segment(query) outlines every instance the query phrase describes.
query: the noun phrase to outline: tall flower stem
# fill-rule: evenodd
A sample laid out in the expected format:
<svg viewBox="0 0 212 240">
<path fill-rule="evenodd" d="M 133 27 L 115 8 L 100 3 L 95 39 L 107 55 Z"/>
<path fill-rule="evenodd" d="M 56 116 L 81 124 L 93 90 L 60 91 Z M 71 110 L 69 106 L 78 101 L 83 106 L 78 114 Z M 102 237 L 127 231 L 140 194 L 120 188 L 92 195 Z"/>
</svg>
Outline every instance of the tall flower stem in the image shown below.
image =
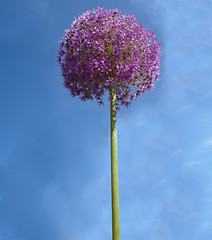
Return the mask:
<svg viewBox="0 0 212 240">
<path fill-rule="evenodd" d="M 112 203 L 112 240 L 120 240 L 120 224 L 119 203 L 119 199 L 118 178 L 118 170 L 117 149 L 117 136 L 116 115 L 116 91 L 114 86 L 110 88 L 110 124 L 111 130 L 110 128 L 111 138 L 111 183 Z"/>
</svg>

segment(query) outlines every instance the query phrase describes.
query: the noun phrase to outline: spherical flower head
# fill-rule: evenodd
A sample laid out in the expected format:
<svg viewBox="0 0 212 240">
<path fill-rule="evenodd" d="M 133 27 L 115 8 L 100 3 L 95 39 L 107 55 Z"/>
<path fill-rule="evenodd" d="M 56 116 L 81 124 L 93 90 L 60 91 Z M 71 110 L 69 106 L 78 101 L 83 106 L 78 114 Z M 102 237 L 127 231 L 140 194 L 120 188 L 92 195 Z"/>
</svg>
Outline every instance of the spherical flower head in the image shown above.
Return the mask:
<svg viewBox="0 0 212 240">
<path fill-rule="evenodd" d="M 57 58 L 61 68 L 64 79 L 64 86 L 69 89 L 72 96 L 79 96 L 81 100 L 96 99 L 101 104 L 103 104 L 103 96 L 106 90 L 110 90 L 110 87 L 115 87 L 117 100 L 117 109 L 120 109 L 119 105 L 129 106 L 132 100 L 136 99 L 140 94 L 147 91 L 151 91 L 154 87 L 154 83 L 159 80 L 160 72 L 159 66 L 160 62 L 160 46 L 156 39 L 154 32 L 148 30 L 145 26 L 135 22 L 136 19 L 134 15 L 122 15 L 120 11 L 116 9 L 108 11 L 99 7 L 95 10 L 91 10 L 87 11 L 72 23 L 71 28 L 66 30 L 65 37 L 60 42 L 60 47 Z"/>
</svg>

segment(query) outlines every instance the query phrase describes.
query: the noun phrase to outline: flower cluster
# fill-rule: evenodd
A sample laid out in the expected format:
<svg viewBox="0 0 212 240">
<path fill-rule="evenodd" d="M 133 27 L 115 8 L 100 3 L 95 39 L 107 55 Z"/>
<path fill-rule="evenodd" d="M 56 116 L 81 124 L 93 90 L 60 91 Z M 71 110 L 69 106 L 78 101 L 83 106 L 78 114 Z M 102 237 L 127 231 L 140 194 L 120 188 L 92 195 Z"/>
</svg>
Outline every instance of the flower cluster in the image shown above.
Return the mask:
<svg viewBox="0 0 212 240">
<path fill-rule="evenodd" d="M 117 104 L 118 110 L 120 104 L 128 107 L 133 100 L 142 93 L 152 90 L 156 81 L 159 80 L 160 72 L 159 66 L 160 62 L 160 46 L 156 39 L 155 34 L 144 26 L 135 22 L 136 19 L 134 15 L 122 15 L 120 11 L 116 9 L 108 11 L 99 7 L 95 10 L 91 10 L 87 11 L 72 23 L 71 28 L 66 30 L 65 37 L 60 42 L 60 48 L 58 53 L 57 60 L 61 66 L 62 74 L 64 78 L 64 86 L 69 89 L 72 96 L 79 96 L 81 100 L 96 99 L 101 104 L 103 104 L 103 96 L 106 90 L 110 90 L 110 86 L 114 86 L 116 90 Z"/>
</svg>

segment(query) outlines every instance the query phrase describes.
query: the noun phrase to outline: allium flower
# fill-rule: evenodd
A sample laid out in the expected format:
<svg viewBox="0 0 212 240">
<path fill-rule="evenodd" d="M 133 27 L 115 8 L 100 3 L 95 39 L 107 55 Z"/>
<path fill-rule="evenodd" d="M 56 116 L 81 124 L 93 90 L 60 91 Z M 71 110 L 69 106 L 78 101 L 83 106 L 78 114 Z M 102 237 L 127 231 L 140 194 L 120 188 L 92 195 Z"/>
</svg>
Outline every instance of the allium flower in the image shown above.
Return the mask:
<svg viewBox="0 0 212 240">
<path fill-rule="evenodd" d="M 159 80 L 160 72 L 159 68 L 160 60 L 160 46 L 156 40 L 154 32 L 150 31 L 144 26 L 135 22 L 136 19 L 134 15 L 123 15 L 117 9 L 108 11 L 103 8 L 98 7 L 95 11 L 87 11 L 72 23 L 71 29 L 67 29 L 64 40 L 60 41 L 60 47 L 58 55 L 58 61 L 61 66 L 63 76 L 65 80 L 63 85 L 70 90 L 71 95 L 80 97 L 83 101 L 96 99 L 101 104 L 103 104 L 103 97 L 106 90 L 110 91 L 110 120 L 111 152 L 111 182 L 112 204 L 112 240 L 120 240 L 119 192 L 118 187 L 118 175 L 117 142 L 116 111 L 120 105 L 129 106 L 133 100 L 142 93 L 152 90 L 155 82 Z"/>
<path fill-rule="evenodd" d="M 64 80 L 64 86 L 70 90 L 71 95 L 75 96 L 79 96 L 81 100 L 96 99 L 101 104 L 103 104 L 103 96 L 106 90 L 110 90 L 110 87 L 115 87 L 116 93 L 116 102 L 118 110 L 120 104 L 128 107 L 134 99 L 142 93 L 152 90 L 155 82 L 159 80 L 160 72 L 159 68 L 160 58 L 160 46 L 156 39 L 155 34 L 144 26 L 135 22 L 136 19 L 134 15 L 122 15 L 118 9 L 108 11 L 99 7 L 95 10 L 91 10 L 87 11 L 72 23 L 71 28 L 66 30 L 65 37 L 60 42 L 60 47 L 57 59 L 61 67 Z"/>
</svg>

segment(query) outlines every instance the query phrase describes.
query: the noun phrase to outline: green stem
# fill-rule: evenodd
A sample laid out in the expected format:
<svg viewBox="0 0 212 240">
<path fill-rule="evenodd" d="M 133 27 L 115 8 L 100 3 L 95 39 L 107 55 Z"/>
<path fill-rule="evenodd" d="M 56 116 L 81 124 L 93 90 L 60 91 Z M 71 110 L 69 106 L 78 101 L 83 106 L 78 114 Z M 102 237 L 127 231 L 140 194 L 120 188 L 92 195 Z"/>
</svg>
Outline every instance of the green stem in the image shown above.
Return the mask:
<svg viewBox="0 0 212 240">
<path fill-rule="evenodd" d="M 116 116 L 116 92 L 115 87 L 111 87 L 110 90 L 110 112 L 111 142 L 111 178 L 112 208 L 112 240 L 120 240 L 120 224 L 119 205 L 119 199 L 118 178 L 118 170 L 117 149 L 117 137 Z"/>
</svg>

